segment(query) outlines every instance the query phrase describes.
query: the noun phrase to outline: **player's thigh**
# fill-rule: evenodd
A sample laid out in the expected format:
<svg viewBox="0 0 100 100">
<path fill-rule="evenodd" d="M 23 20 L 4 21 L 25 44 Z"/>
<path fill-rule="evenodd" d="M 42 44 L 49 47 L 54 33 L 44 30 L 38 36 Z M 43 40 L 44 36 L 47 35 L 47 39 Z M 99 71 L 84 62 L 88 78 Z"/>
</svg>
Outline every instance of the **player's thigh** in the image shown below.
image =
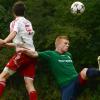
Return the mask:
<svg viewBox="0 0 100 100">
<path fill-rule="evenodd" d="M 84 85 L 80 83 L 80 75 L 76 77 L 75 80 L 74 79 L 71 83 L 66 86 L 62 87 L 61 90 L 62 100 L 76 100 L 77 96 L 82 92 L 83 88 Z"/>
<path fill-rule="evenodd" d="M 15 71 L 21 67 L 23 66 L 27 66 L 31 63 L 34 62 L 33 59 L 22 53 L 15 53 L 14 55 L 9 61 L 6 66 Z"/>
<path fill-rule="evenodd" d="M 22 60 L 21 56 L 21 53 L 15 53 L 6 65 L 9 69 L 16 71 L 20 66 L 20 62 L 22 62 L 21 58 Z"/>
<path fill-rule="evenodd" d="M 34 63 L 30 63 L 29 65 L 23 66 L 20 68 L 19 68 L 18 72 L 19 72 L 21 76 L 25 77 L 29 77 L 29 78 L 34 80 L 35 74 L 35 68 L 36 64 Z"/>
<path fill-rule="evenodd" d="M 74 93 L 75 85 L 75 81 L 72 81 L 71 83 L 61 88 L 61 96 L 62 100 L 71 100 L 72 97 Z"/>
</svg>

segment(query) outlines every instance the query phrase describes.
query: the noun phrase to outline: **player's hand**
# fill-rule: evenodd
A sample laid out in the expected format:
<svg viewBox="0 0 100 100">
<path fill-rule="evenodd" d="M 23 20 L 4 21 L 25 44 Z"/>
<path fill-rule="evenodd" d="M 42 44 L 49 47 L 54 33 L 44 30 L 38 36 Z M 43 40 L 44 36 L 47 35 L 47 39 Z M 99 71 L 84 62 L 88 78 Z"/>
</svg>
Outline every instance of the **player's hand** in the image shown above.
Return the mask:
<svg viewBox="0 0 100 100">
<path fill-rule="evenodd" d="M 21 48 L 25 47 L 24 46 L 24 43 L 18 43 L 17 42 L 16 47 Z"/>
<path fill-rule="evenodd" d="M 19 43 L 17 44 L 16 45 L 16 52 L 24 52 L 24 48 L 25 50 L 24 45 L 23 43 Z"/>
<path fill-rule="evenodd" d="M 22 52 L 23 53 L 24 52 L 24 48 L 18 47 L 16 48 L 16 52 Z"/>
</svg>

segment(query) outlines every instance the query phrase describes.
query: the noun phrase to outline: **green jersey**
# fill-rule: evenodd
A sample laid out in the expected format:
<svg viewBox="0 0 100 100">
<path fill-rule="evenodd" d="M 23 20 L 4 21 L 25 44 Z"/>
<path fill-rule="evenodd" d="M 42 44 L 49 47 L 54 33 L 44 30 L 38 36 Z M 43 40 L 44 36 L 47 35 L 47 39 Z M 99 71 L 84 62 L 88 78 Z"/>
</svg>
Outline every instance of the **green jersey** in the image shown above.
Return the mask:
<svg viewBox="0 0 100 100">
<path fill-rule="evenodd" d="M 43 60 L 51 70 L 54 75 L 57 82 L 60 86 L 62 86 L 66 85 L 72 81 L 72 80 L 76 78 L 78 74 L 77 73 L 74 67 L 73 62 L 71 58 L 71 54 L 68 52 L 61 54 L 55 51 L 45 51 L 43 52 L 38 52 L 38 53 L 40 60 Z"/>
</svg>

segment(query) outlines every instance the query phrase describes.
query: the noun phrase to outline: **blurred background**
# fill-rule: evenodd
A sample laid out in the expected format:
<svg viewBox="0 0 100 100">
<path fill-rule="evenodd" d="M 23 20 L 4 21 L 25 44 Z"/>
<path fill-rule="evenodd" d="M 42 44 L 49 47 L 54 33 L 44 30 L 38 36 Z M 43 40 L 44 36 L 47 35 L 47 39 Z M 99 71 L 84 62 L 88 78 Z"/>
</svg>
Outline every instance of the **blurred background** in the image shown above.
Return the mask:
<svg viewBox="0 0 100 100">
<path fill-rule="evenodd" d="M 98 0 L 78 0 L 81 2 L 85 5 L 85 11 L 82 15 L 78 16 L 76 15 L 72 15 L 70 11 L 70 7 L 73 2 L 75 2 L 75 0 L 21 0 L 25 2 L 26 6 L 26 10 L 25 17 L 29 19 L 32 23 L 34 30 L 35 30 L 34 41 L 35 46 L 37 51 L 49 50 L 47 49 L 53 50 L 54 48 L 54 42 L 55 38 L 59 35 L 69 35 L 70 39 L 70 47 L 69 51 L 72 53 L 75 67 L 78 72 L 83 68 L 86 67 L 93 67 L 98 68 L 97 58 L 100 54 L 100 5 L 100 1 Z M 37 64 L 36 69 L 36 75 L 34 83 L 36 88 L 38 92 L 39 100 L 60 100 L 60 97 L 59 88 L 53 78 L 48 68 L 45 67 Z M 27 92 L 25 88 L 23 78 L 22 78 L 16 73 L 15 75 L 11 76 L 7 83 L 7 87 L 3 95 L 0 99 L 1 100 L 28 100 Z M 12 11 L 11 11 L 13 3 L 20 0 L 0 0 L 0 38 L 5 38 L 9 33 L 9 25 L 10 23 L 13 19 Z M 90 82 L 89 87 L 87 84 L 87 88 L 79 98 L 79 100 L 100 100 L 100 81 L 98 82 Z M 0 51 L 0 70 L 2 71 L 5 65 L 8 61 L 14 52 L 14 49 L 4 48 Z"/>
</svg>

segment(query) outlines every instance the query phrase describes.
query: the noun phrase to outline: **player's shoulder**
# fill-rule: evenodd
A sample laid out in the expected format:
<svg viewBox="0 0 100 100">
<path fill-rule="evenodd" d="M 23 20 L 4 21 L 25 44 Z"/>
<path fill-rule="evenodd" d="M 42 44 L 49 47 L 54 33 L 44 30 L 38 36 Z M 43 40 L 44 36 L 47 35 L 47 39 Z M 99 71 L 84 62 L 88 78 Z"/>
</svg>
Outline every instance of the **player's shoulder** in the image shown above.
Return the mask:
<svg viewBox="0 0 100 100">
<path fill-rule="evenodd" d="M 21 22 L 20 18 L 16 18 L 9 23 L 12 24 L 13 24 Z"/>
<path fill-rule="evenodd" d="M 22 17 L 18 17 L 13 21 L 17 22 L 21 23 L 20 22 L 28 21 L 26 18 L 21 16 Z"/>
<path fill-rule="evenodd" d="M 54 52 L 50 50 L 46 50 L 44 51 L 40 51 L 37 53 L 41 54 L 45 54 L 49 55 L 53 53 Z"/>
<path fill-rule="evenodd" d="M 26 22 L 30 23 L 32 22 L 28 19 L 24 17 L 22 17 L 22 20 Z"/>
<path fill-rule="evenodd" d="M 50 50 L 45 50 L 47 51 L 43 51 L 43 52 L 48 54 L 54 52 Z"/>
<path fill-rule="evenodd" d="M 10 22 L 10 26 L 12 24 L 14 24 L 14 20 Z"/>
</svg>

